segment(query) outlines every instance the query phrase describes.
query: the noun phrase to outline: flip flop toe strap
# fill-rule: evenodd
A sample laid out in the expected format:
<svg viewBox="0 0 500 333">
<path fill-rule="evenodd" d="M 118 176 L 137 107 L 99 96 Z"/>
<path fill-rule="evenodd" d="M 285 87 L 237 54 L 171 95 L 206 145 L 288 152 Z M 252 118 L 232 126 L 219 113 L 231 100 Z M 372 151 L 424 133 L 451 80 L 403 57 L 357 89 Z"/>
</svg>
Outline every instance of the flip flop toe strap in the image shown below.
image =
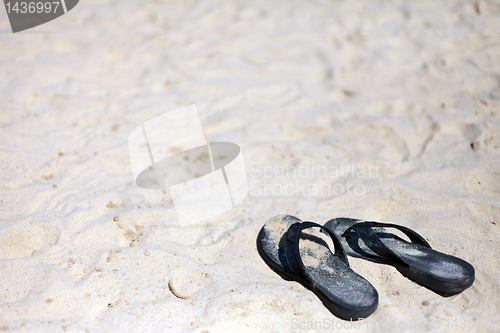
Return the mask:
<svg viewBox="0 0 500 333">
<path fill-rule="evenodd" d="M 300 235 L 304 229 L 315 227 L 319 228 L 327 233 L 333 241 L 335 253 L 333 254 L 338 257 L 341 261 L 349 267 L 347 256 L 339 239 L 333 232 L 316 223 L 310 222 L 299 222 L 292 225 L 288 230 L 286 237 L 286 243 L 285 248 L 287 260 L 294 271 L 298 274 L 305 278 L 305 267 L 301 258 L 299 246 Z"/>
<path fill-rule="evenodd" d="M 370 249 L 379 255 L 385 258 L 396 262 L 408 267 L 410 266 L 393 251 L 386 246 L 380 239 L 376 233 L 372 228 L 378 227 L 391 228 L 395 228 L 403 232 L 407 236 L 408 236 L 412 243 L 421 245 L 428 248 L 432 248 L 425 239 L 417 233 L 406 227 L 394 224 L 374 222 L 372 221 L 367 222 L 359 222 L 352 225 L 343 232 L 342 237 L 346 238 L 352 230 L 356 230 L 359 236 Z"/>
</svg>

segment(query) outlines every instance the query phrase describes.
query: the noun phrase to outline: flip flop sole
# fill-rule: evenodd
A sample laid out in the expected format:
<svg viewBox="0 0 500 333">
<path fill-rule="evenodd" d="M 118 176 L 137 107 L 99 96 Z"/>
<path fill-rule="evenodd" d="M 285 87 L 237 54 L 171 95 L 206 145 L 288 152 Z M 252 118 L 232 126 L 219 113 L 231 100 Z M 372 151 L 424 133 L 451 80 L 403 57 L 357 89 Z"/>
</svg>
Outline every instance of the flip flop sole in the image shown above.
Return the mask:
<svg viewBox="0 0 500 333">
<path fill-rule="evenodd" d="M 298 281 L 299 277 L 294 273 L 286 258 L 284 243 L 284 236 L 289 227 L 295 223 L 302 221 L 295 217 L 288 215 L 280 215 L 272 218 L 261 228 L 257 238 L 257 249 L 259 254 L 266 264 L 275 272 L 287 280 L 291 280 Z"/>
<path fill-rule="evenodd" d="M 389 260 L 379 255 L 370 249 L 353 229 L 346 238 L 342 237 L 342 243 L 345 247 L 345 251 L 350 255 L 374 262 L 392 265 L 408 278 L 430 289 L 440 292 L 450 294 L 455 294 L 468 288 L 474 283 L 475 277 L 475 272 L 473 266 L 461 259 L 447 254 L 442 253 L 422 245 L 409 242 L 385 230 L 385 228 L 373 228 L 382 243 L 400 258 L 409 265 L 404 265 L 400 263 Z M 356 223 L 363 222 L 359 220 L 346 218 L 337 218 L 329 221 L 325 224 L 325 228 L 329 229 L 337 235 L 341 235 L 344 231 Z"/>
<path fill-rule="evenodd" d="M 371 284 L 338 259 L 329 249 L 328 245 L 320 238 L 304 232 L 300 241 L 300 256 L 304 261 L 304 274 L 299 274 L 294 271 L 287 259 L 286 246 L 286 235 L 291 226 L 295 224 L 300 224 L 300 220 L 291 216 L 283 215 L 272 218 L 263 226 L 257 238 L 257 246 L 259 253 L 268 266 L 274 271 L 287 280 L 297 281 L 316 294 L 323 303 L 333 314 L 342 319 L 355 320 L 368 317 L 378 308 L 378 294 Z"/>
</svg>

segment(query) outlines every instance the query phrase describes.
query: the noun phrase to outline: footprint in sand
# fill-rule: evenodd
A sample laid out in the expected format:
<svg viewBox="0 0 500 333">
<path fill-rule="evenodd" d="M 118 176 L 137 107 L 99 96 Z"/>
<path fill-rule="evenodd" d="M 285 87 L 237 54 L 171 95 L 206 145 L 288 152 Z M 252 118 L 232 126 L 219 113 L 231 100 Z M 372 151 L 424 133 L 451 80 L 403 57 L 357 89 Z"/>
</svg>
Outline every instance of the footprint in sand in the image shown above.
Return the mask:
<svg viewBox="0 0 500 333">
<path fill-rule="evenodd" d="M 466 179 L 466 186 L 469 192 L 482 194 L 483 193 L 487 194 L 488 192 L 494 194 L 500 194 L 500 172 L 496 172 L 480 169 L 475 169 L 470 172 Z M 496 206 L 483 202 L 477 201 L 472 201 L 472 206 L 477 213 L 487 221 L 497 221 L 500 216 L 500 208 Z"/>
<path fill-rule="evenodd" d="M 466 179 L 466 186 L 469 192 L 473 193 L 477 193 L 488 192 L 495 194 L 500 194 L 500 172 L 489 171 L 482 169 L 476 169 L 471 171 L 468 175 Z"/>
<path fill-rule="evenodd" d="M 492 224 L 496 224 L 500 222 L 499 220 L 500 218 L 500 208 L 491 204 L 477 201 L 472 201 L 471 203 L 473 207 L 477 214 L 487 221 L 491 222 Z"/>
<path fill-rule="evenodd" d="M 211 280 L 211 274 L 195 268 L 184 268 L 178 270 L 174 272 L 168 282 L 168 288 L 176 298 L 188 300 L 191 296 L 208 285 Z"/>
<path fill-rule="evenodd" d="M 44 249 L 55 245 L 58 241 L 60 233 L 57 227 L 46 225 L 30 225 L 26 223 L 21 224 L 16 224 L 0 229 L 0 259 L 4 259 L 27 258 L 35 255 Z"/>
<path fill-rule="evenodd" d="M 481 128 L 474 124 L 462 124 L 461 128 L 462 132 L 462 133 L 465 137 L 467 139 L 470 141 L 474 141 L 476 139 L 482 134 Z"/>
<path fill-rule="evenodd" d="M 482 131 L 480 127 L 474 124 L 462 124 L 461 129 L 462 129 L 462 133 L 466 139 L 470 142 L 471 148 L 475 151 L 481 150 L 480 149 L 480 140 L 476 140 L 482 135 Z"/>
</svg>

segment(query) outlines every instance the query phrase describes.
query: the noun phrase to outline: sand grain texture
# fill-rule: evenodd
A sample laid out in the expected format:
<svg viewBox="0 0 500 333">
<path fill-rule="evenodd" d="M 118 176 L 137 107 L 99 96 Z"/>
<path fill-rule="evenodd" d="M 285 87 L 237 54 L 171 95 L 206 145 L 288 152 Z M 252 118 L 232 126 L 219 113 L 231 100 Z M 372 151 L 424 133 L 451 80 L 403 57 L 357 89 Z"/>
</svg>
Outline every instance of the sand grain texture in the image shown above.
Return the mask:
<svg viewBox="0 0 500 333">
<path fill-rule="evenodd" d="M 492 332 L 498 330 L 500 302 L 500 83 L 500 2 L 491 0 L 469 1 L 251 1 L 109 1 L 85 0 L 63 17 L 29 31 L 11 35 L 2 9 L 0 23 L 0 231 L 0 327 L 1 331 L 134 332 L 289 332 L 312 321 L 337 320 L 312 293 L 296 283 L 283 280 L 266 266 L 257 253 L 255 239 L 262 225 L 273 216 L 284 213 L 320 223 L 341 216 L 403 224 L 421 233 L 435 249 L 466 259 L 476 268 L 476 284 L 461 294 L 446 299 L 406 279 L 393 268 L 350 258 L 352 268 L 373 284 L 380 294 L 379 310 L 354 331 L 365 332 Z M 195 103 L 208 140 L 234 142 L 241 147 L 246 165 L 250 192 L 242 204 L 205 224 L 179 228 L 170 194 L 135 187 L 128 155 L 127 136 L 136 126 L 159 114 Z M 328 168 L 328 174 L 315 168 Z"/>
</svg>

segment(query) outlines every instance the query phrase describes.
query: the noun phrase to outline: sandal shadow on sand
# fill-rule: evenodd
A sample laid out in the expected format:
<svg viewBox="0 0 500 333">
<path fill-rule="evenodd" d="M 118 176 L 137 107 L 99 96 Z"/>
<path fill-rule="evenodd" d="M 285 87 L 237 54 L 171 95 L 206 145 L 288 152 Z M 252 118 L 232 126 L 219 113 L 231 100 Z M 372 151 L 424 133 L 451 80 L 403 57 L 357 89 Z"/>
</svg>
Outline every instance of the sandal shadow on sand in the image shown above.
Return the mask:
<svg viewBox="0 0 500 333">
<path fill-rule="evenodd" d="M 282 215 L 271 218 L 262 228 L 257 238 L 257 247 L 260 255 L 269 267 L 285 279 L 298 281 L 317 295 L 328 309 L 339 318 L 350 320 L 355 320 L 368 317 L 378 308 L 378 294 L 375 288 L 365 279 L 353 271 L 349 266 L 348 261 L 340 240 L 337 236 L 320 225 L 312 222 L 303 222 L 294 216 Z M 335 253 L 331 252 L 327 243 L 319 237 L 302 230 L 311 228 L 322 230 L 332 239 Z"/>
<path fill-rule="evenodd" d="M 472 265 L 462 259 L 433 250 L 426 240 L 416 232 L 408 228 L 394 224 L 364 221 L 348 218 L 337 218 L 329 221 L 324 225 L 325 229 L 341 237 L 341 241 L 347 254 L 356 257 L 379 263 L 392 265 L 405 276 L 418 283 L 445 296 L 458 293 L 468 288 L 473 284 L 475 277 L 475 271 Z M 407 241 L 390 232 L 385 228 L 394 228 L 404 233 L 411 241 Z"/>
</svg>

